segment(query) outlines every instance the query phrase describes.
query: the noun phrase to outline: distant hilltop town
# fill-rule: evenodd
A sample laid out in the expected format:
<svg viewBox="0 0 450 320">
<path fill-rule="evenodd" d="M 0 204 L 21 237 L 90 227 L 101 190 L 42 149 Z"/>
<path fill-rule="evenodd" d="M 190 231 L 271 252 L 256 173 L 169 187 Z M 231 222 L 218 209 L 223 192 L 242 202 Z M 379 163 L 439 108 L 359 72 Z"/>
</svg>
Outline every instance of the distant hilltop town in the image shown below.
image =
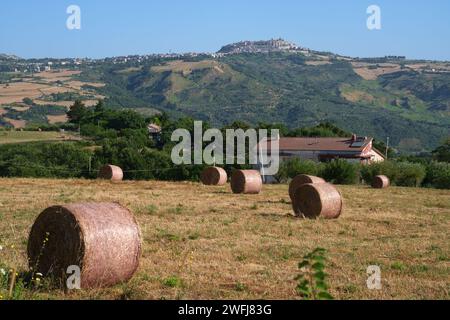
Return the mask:
<svg viewBox="0 0 450 320">
<path fill-rule="evenodd" d="M 218 58 L 228 55 L 247 53 L 291 52 L 303 53 L 308 56 L 312 52 L 308 49 L 300 47 L 292 43 L 282 39 L 272 39 L 265 41 L 243 41 L 227 45 L 223 47 L 217 52 L 210 53 L 206 52 L 200 53 L 193 52 L 183 53 L 167 53 L 157 54 L 137 55 L 119 56 L 99 59 L 83 58 L 75 58 L 55 59 L 51 58 L 37 59 L 24 59 L 12 55 L 0 54 L 0 72 L 32 72 L 50 71 L 51 69 L 63 67 L 68 68 L 76 68 L 81 65 L 94 65 L 100 63 L 125 64 L 126 63 L 142 63 L 149 60 L 164 59 L 195 58 L 199 56 Z"/>
<path fill-rule="evenodd" d="M 265 41 L 243 41 L 236 43 L 230 44 L 223 47 L 218 51 L 218 54 L 229 54 L 252 53 L 258 53 L 281 52 L 299 52 L 303 51 L 308 52 L 309 50 L 305 48 L 302 48 L 293 43 L 287 41 L 283 39 L 279 38 L 280 39 L 273 39 Z"/>
<path fill-rule="evenodd" d="M 0 72 L 14 72 L 35 73 L 62 68 L 77 69 L 81 66 L 92 66 L 100 64 L 141 64 L 150 61 L 162 59 L 183 59 L 220 58 L 225 56 L 241 54 L 291 53 L 304 55 L 313 59 L 322 59 L 336 58 L 349 61 L 368 63 L 382 63 L 391 62 L 400 63 L 406 60 L 406 56 L 392 56 L 364 58 L 344 56 L 327 52 L 318 51 L 299 46 L 297 44 L 280 38 L 276 39 L 255 41 L 241 41 L 223 46 L 219 51 L 215 52 L 160 53 L 156 54 L 134 55 L 107 57 L 98 59 L 88 58 L 54 58 L 24 59 L 14 55 L 8 54 L 0 54 Z"/>
</svg>

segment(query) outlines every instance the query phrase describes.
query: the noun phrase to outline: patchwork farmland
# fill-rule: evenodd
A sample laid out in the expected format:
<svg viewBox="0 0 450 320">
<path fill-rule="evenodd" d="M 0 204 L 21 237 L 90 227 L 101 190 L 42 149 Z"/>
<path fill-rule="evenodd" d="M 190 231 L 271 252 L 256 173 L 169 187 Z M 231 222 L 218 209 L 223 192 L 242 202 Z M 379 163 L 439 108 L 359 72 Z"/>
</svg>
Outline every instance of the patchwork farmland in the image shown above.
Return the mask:
<svg viewBox="0 0 450 320">
<path fill-rule="evenodd" d="M 46 124 L 64 123 L 67 121 L 66 114 L 67 109 L 74 103 L 74 98 L 80 99 L 88 107 L 96 104 L 99 99 L 106 98 L 95 90 L 104 87 L 103 83 L 96 82 L 80 81 L 78 77 L 82 71 L 63 69 L 57 69 L 52 71 L 45 71 L 32 74 L 20 73 L 13 73 L 14 77 L 7 83 L 0 84 L 0 120 L 16 128 L 23 128 L 31 124 L 35 123 L 37 119 L 29 116 L 26 112 L 33 108 L 37 110 L 30 110 L 46 114 L 45 122 L 41 119 L 37 123 Z M 52 107 L 53 113 L 46 111 L 45 107 Z"/>
<path fill-rule="evenodd" d="M 45 209 L 53 205 L 80 202 L 118 202 L 132 211 L 141 227 L 143 246 L 140 267 L 131 282 L 105 289 L 75 291 L 67 294 L 44 283 L 40 288 L 33 290 L 23 289 L 22 297 L 32 299 L 290 299 L 297 299 L 295 276 L 299 273 L 297 266 L 304 255 L 319 246 L 327 250 L 326 270 L 331 294 L 338 299 L 450 299 L 450 240 L 450 194 L 448 190 L 405 188 L 373 189 L 363 186 L 336 186 L 344 198 L 344 211 L 338 220 L 310 220 L 293 217 L 287 185 L 265 185 L 260 195 L 234 195 L 228 185 L 217 187 L 204 186 L 197 183 L 177 183 L 153 181 L 112 183 L 107 181 L 24 179 L 0 179 L 0 254 L 3 267 L 16 267 L 19 273 L 28 269 L 26 251 L 28 234 L 35 218 Z M 382 290 L 368 290 L 366 269 L 371 265 L 380 266 L 382 273 Z"/>
</svg>

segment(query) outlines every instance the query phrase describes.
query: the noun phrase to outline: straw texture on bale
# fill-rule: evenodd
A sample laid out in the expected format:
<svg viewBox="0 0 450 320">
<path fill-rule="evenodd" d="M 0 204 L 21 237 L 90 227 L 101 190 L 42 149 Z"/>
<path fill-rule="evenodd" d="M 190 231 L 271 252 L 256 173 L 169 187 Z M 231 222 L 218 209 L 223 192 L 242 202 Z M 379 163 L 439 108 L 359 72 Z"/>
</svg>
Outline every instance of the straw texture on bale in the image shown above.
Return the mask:
<svg viewBox="0 0 450 320">
<path fill-rule="evenodd" d="M 100 170 L 98 176 L 99 179 L 102 179 L 114 181 L 122 181 L 123 179 L 123 172 L 121 168 L 117 166 L 111 165 L 104 165 Z"/>
<path fill-rule="evenodd" d="M 209 167 L 204 170 L 203 171 L 200 178 L 201 182 L 205 185 L 213 185 L 220 186 L 226 184 L 228 178 L 227 175 L 226 171 L 222 168 L 218 167 Z"/>
<path fill-rule="evenodd" d="M 298 188 L 295 193 L 293 206 L 294 208 L 294 212 L 298 215 L 303 215 L 304 217 L 313 219 L 315 218 L 322 217 L 328 219 L 334 219 L 339 217 L 342 213 L 343 205 L 342 197 L 338 190 L 332 185 L 328 183 L 320 183 L 316 184 L 305 184 Z"/>
<path fill-rule="evenodd" d="M 257 170 L 236 170 L 232 172 L 231 183 L 231 188 L 233 193 L 240 194 L 259 194 L 262 189 L 262 178 L 260 174 Z"/>
<path fill-rule="evenodd" d="M 379 176 L 375 176 L 372 182 L 372 187 L 374 188 L 381 189 L 389 187 L 390 183 L 390 181 L 388 177 L 383 175 L 377 175 Z"/>
<path fill-rule="evenodd" d="M 116 203 L 79 203 L 47 208 L 39 215 L 31 229 L 27 247 L 30 268 L 34 271 L 65 281 L 67 267 L 72 265 L 79 266 L 81 271 L 81 288 L 93 288 L 104 287 L 127 281 L 132 277 L 138 267 L 141 254 L 141 237 L 139 227 L 132 213 L 127 209 Z"/>
<path fill-rule="evenodd" d="M 319 183 L 323 183 L 327 182 L 323 179 L 319 177 L 308 175 L 300 174 L 295 177 L 291 182 L 289 186 L 289 195 L 292 201 L 294 200 L 294 195 L 296 190 L 301 186 L 305 184 L 312 183 L 312 184 Z"/>
</svg>

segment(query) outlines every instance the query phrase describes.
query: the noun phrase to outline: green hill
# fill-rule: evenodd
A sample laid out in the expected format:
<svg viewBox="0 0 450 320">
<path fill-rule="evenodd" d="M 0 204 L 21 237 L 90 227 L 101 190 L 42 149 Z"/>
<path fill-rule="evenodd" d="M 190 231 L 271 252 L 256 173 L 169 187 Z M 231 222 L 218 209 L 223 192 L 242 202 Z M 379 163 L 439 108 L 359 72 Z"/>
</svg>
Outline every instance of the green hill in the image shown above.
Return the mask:
<svg viewBox="0 0 450 320">
<path fill-rule="evenodd" d="M 320 122 L 329 121 L 346 130 L 384 140 L 389 136 L 392 145 L 403 151 L 416 152 L 433 150 L 450 134 L 450 62 L 410 61 L 400 57 L 362 59 L 346 57 L 296 47 L 277 39 L 271 42 L 244 42 L 228 46 L 226 52 L 213 55 L 153 56 L 145 58 L 134 56 L 127 59 L 111 58 L 89 62 L 75 67 L 81 69 L 82 73 L 76 76 L 80 81 L 106 83 L 106 87 L 88 87 L 91 91 L 107 97 L 107 104 L 116 107 L 131 108 L 145 114 L 165 111 L 176 116 L 187 115 L 219 126 L 238 120 L 255 124 L 259 122 L 283 123 L 291 127 L 311 126 Z"/>
<path fill-rule="evenodd" d="M 111 102 L 119 102 L 125 97 L 132 97 L 136 104 L 180 115 L 187 115 L 219 125 L 237 120 L 253 123 L 262 122 L 281 122 L 293 127 L 312 125 L 321 121 L 330 121 L 348 130 L 367 135 L 371 135 L 383 140 L 389 136 L 394 145 L 405 151 L 429 150 L 436 146 L 450 133 L 450 71 L 427 72 L 427 63 L 421 70 L 419 62 L 390 63 L 390 69 L 379 63 L 364 63 L 331 55 L 326 56 L 315 54 L 308 56 L 297 53 L 279 53 L 241 54 L 228 55 L 215 59 L 208 56 L 192 59 L 170 59 L 153 62 L 130 72 L 117 72 L 117 66 L 112 66 L 100 80 L 109 84 L 104 89 Z M 378 76 L 372 80 L 371 72 Z M 442 68 L 448 68 L 448 64 L 442 64 Z"/>
</svg>

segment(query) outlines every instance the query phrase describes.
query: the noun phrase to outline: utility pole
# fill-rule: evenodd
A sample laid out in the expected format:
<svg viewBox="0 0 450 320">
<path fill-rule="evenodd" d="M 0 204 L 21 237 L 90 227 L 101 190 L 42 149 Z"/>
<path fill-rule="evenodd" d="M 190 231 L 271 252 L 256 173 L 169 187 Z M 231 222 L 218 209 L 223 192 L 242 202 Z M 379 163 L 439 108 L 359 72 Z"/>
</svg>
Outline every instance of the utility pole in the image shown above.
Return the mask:
<svg viewBox="0 0 450 320">
<path fill-rule="evenodd" d="M 92 156 L 89 156 L 89 162 L 88 166 L 89 170 L 89 174 L 91 174 L 91 168 L 92 160 Z"/>
<path fill-rule="evenodd" d="M 264 183 L 266 182 L 265 179 L 264 161 L 263 156 L 261 143 L 260 141 L 258 150 L 259 155 L 258 159 L 260 160 L 260 171 L 263 182 Z M 266 142 L 266 148 L 267 146 L 267 140 Z"/>
<path fill-rule="evenodd" d="M 386 149 L 385 154 L 386 160 L 388 159 L 388 155 L 389 145 L 390 139 L 391 138 L 387 137 L 386 145 Z"/>
</svg>

